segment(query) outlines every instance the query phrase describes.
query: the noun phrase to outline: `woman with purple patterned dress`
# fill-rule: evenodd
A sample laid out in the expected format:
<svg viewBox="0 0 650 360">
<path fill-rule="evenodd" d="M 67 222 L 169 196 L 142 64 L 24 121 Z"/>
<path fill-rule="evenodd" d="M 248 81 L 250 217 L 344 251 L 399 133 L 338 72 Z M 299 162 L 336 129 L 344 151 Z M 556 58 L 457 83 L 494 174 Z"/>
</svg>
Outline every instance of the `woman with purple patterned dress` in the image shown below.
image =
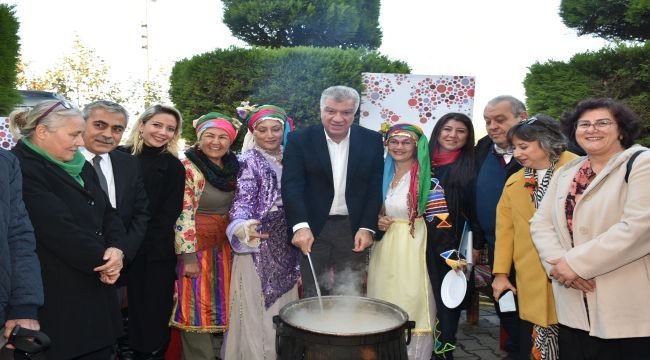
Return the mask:
<svg viewBox="0 0 650 360">
<path fill-rule="evenodd" d="M 285 304 L 298 299 L 297 282 L 299 275 L 299 251 L 288 242 L 287 229 L 280 191 L 280 181 L 282 170 L 282 145 L 294 124 L 283 109 L 270 105 L 238 108 L 240 115 L 246 116 L 249 133 L 248 149 L 240 158 L 240 167 L 235 198 L 230 213 L 231 222 L 227 229 L 227 235 L 231 243 L 234 254 L 231 278 L 229 319 L 230 323 L 225 346 L 225 359 L 275 359 L 275 332 L 272 319 Z"/>
</svg>

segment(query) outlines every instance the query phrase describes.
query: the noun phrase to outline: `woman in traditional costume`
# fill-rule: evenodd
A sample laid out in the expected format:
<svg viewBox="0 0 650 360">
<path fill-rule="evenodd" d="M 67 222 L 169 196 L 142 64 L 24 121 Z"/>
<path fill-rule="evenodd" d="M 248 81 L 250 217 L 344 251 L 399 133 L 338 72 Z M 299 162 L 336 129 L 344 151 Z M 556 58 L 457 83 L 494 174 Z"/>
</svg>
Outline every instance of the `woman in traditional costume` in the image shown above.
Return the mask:
<svg viewBox="0 0 650 360">
<path fill-rule="evenodd" d="M 421 129 L 415 125 L 402 123 L 391 126 L 386 133 L 386 144 L 388 151 L 385 162 L 383 187 L 384 205 L 378 222 L 381 240 L 376 242 L 371 252 L 368 273 L 368 296 L 396 304 L 407 312 L 410 320 L 415 320 L 416 324 L 411 343 L 408 347 L 408 359 L 430 359 L 434 347 L 433 330 L 435 315 L 435 304 L 431 284 L 427 273 L 426 256 L 427 230 L 423 216 L 429 191 L 430 173 L 428 142 Z"/>
<path fill-rule="evenodd" d="M 230 150 L 240 124 L 237 120 L 217 112 L 210 112 L 197 119 L 195 125 L 198 142 L 185 152 L 186 158 L 183 162 L 186 174 L 183 210 L 176 224 L 176 252 L 179 256 L 177 270 L 179 276 L 176 285 L 175 305 L 170 325 L 182 330 L 181 336 L 184 359 L 215 359 L 219 355 L 215 349 L 219 348 L 220 339 L 213 334 L 225 332 L 228 325 L 228 307 L 231 266 L 231 252 L 230 245 L 226 237 L 226 230 L 229 220 L 228 216 L 234 195 L 239 164 L 236 157 Z"/>
<path fill-rule="evenodd" d="M 294 123 L 282 108 L 270 105 L 252 107 L 246 105 L 238 110 L 241 117 L 246 118 L 249 134 L 245 141 L 244 152 L 240 159 L 240 168 L 235 199 L 230 212 L 231 221 L 227 233 L 234 252 L 230 298 L 230 326 L 227 334 L 225 354 L 226 359 L 276 359 L 275 331 L 272 319 L 285 304 L 298 299 L 297 282 L 299 275 L 299 251 L 288 241 L 287 228 L 280 190 L 282 167 L 283 144 Z"/>
</svg>

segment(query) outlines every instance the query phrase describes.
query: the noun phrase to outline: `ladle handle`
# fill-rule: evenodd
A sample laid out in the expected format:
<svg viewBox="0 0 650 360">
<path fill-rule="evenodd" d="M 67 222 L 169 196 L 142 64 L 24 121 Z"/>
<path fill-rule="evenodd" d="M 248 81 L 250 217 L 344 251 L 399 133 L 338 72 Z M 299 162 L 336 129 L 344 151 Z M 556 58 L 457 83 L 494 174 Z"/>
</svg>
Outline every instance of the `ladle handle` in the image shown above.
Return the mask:
<svg viewBox="0 0 650 360">
<path fill-rule="evenodd" d="M 416 322 L 414 321 L 407 321 L 405 325 L 407 332 L 407 337 L 406 344 L 407 346 L 410 345 L 412 333 L 411 335 L 411 330 L 415 328 Z"/>
</svg>

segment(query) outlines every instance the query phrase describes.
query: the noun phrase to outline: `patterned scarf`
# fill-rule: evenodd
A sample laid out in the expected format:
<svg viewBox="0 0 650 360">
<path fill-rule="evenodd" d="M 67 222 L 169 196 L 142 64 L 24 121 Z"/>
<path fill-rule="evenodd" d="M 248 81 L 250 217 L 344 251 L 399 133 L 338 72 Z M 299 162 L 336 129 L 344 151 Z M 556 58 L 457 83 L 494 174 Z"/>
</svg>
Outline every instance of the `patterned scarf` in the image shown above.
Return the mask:
<svg viewBox="0 0 650 360">
<path fill-rule="evenodd" d="M 573 239 L 573 214 L 575 206 L 581 199 L 584 192 L 596 176 L 596 174 L 593 170 L 589 159 L 587 159 L 580 169 L 577 172 L 570 187 L 565 203 L 565 213 L 567 220 L 567 224 L 571 239 L 571 245 L 574 246 Z"/>
<path fill-rule="evenodd" d="M 559 350 L 558 346 L 559 336 L 559 325 L 551 325 L 547 327 L 543 327 L 538 325 L 534 325 L 532 334 L 533 346 L 531 353 L 531 358 L 535 360 L 555 360 L 559 359 Z"/>
<path fill-rule="evenodd" d="M 547 189 L 554 172 L 557 161 L 551 161 L 551 165 L 547 170 L 541 182 L 538 183 L 536 174 L 536 170 L 531 168 L 526 167 L 524 170 L 524 185 L 529 191 L 532 200 L 536 209 L 538 209 L 544 195 Z"/>
<path fill-rule="evenodd" d="M 219 190 L 227 192 L 236 190 L 236 181 L 239 169 L 239 163 L 236 157 L 233 153 L 229 152 L 222 157 L 223 167 L 220 167 L 215 164 L 202 152 L 193 147 L 192 147 L 185 151 L 186 156 L 202 173 L 208 182 Z"/>
</svg>

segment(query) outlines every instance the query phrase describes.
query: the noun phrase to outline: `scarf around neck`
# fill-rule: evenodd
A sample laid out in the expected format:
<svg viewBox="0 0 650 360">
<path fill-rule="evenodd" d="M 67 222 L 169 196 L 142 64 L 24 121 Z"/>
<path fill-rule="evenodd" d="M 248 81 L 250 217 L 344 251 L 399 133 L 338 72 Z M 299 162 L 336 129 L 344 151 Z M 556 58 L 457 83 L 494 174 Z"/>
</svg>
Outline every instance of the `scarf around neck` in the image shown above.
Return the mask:
<svg viewBox="0 0 650 360">
<path fill-rule="evenodd" d="M 234 191 L 236 187 L 236 181 L 239 169 L 239 163 L 236 156 L 232 152 L 228 152 L 222 157 L 223 167 L 220 167 L 212 162 L 203 152 L 192 147 L 185 151 L 185 154 L 190 161 L 200 170 L 208 182 L 219 190 L 227 192 Z"/>
<path fill-rule="evenodd" d="M 432 163 L 433 166 L 443 166 L 448 165 L 456 161 L 461 153 L 461 149 L 455 150 L 456 151 L 442 152 L 440 151 L 440 147 L 441 146 L 437 145 L 434 150 L 433 154 Z"/>
<path fill-rule="evenodd" d="M 49 161 L 62 169 L 78 183 L 83 187 L 84 185 L 84 181 L 80 174 L 86 161 L 86 160 L 82 153 L 77 149 L 74 156 L 72 160 L 65 162 L 60 161 L 54 158 L 45 150 L 37 146 L 31 142 L 26 138 L 21 139 L 25 145 L 29 148 Z"/>
<path fill-rule="evenodd" d="M 547 189 L 554 172 L 557 161 L 552 161 L 550 166 L 547 170 L 542 179 L 540 183 L 539 181 L 538 183 L 536 174 L 537 170 L 528 167 L 524 168 L 524 185 L 528 190 L 531 196 L 531 200 L 532 200 L 536 209 L 538 209 L 539 205 L 540 204 Z"/>
</svg>

